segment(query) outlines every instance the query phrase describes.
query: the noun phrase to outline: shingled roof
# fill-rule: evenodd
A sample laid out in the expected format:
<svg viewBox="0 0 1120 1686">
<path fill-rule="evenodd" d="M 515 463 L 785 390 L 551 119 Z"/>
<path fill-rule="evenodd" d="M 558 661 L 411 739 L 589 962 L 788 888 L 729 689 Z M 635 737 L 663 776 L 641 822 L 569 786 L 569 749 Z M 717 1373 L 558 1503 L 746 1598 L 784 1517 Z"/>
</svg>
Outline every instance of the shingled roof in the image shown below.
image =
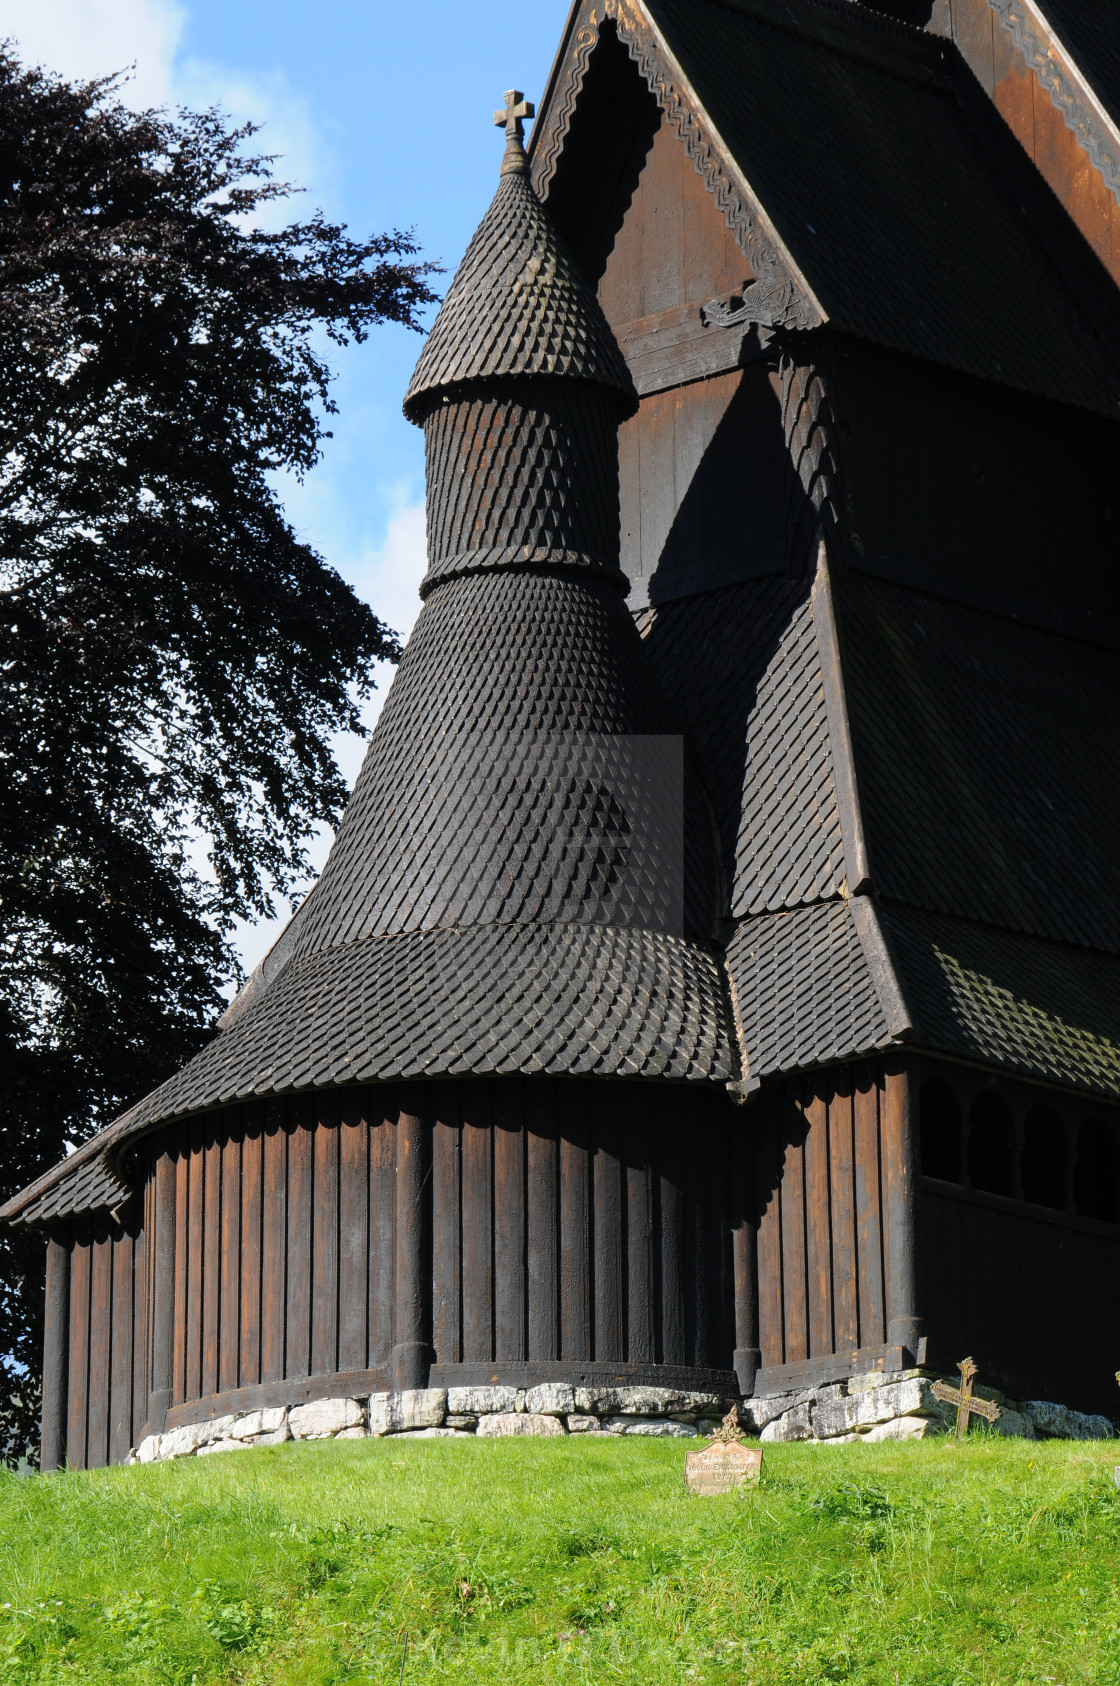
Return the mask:
<svg viewBox="0 0 1120 1686">
<path fill-rule="evenodd" d="M 491 206 L 467 248 L 413 374 L 403 403 L 406 416 L 418 422 L 437 397 L 465 382 L 541 376 L 583 381 L 604 386 L 618 396 L 620 414 L 631 414 L 638 404 L 629 371 L 595 298 L 523 172 L 503 173 Z"/>
<path fill-rule="evenodd" d="M 668 689 L 681 688 L 690 741 L 716 810 L 736 925 L 726 955 L 745 1063 L 753 1078 L 876 1051 L 900 1039 L 1111 1099 L 1120 1097 L 1120 926 L 1115 888 L 1115 808 L 1101 793 L 1120 787 L 1120 694 L 1114 653 L 853 572 L 832 581 L 827 600 L 814 605 L 808 583 L 769 578 L 707 592 L 647 610 L 640 619 Z M 853 884 L 853 858 L 866 862 Z M 829 641 L 839 662 L 829 673 Z"/>
<path fill-rule="evenodd" d="M 727 1083 L 739 1075 L 724 974 L 716 953 L 717 851 L 706 804 L 685 766 L 650 659 L 619 591 L 616 417 L 633 407 L 631 379 L 596 300 L 565 256 L 523 174 L 506 175 L 437 320 L 410 391 L 409 413 L 427 419 L 430 477 L 458 477 L 456 453 L 430 449 L 450 414 L 468 442 L 480 437 L 479 418 L 501 413 L 491 471 L 474 474 L 474 548 L 455 550 L 459 521 L 442 517 L 448 501 L 436 487 L 426 602 L 380 716 L 348 809 L 321 877 L 287 932 L 223 1020 L 222 1034 L 162 1087 L 3 1209 L 6 1218 L 35 1223 L 122 1199 L 121 1153 L 140 1134 L 164 1122 L 251 1096 L 390 1078 L 538 1072 Z M 566 542 L 547 521 L 524 543 L 525 508 L 536 508 L 540 464 L 526 437 L 547 452 L 546 478 L 559 505 L 569 485 L 577 507 Z M 571 388 L 597 396 L 571 404 Z M 613 526 L 600 507 L 613 497 Z M 432 405 L 452 386 L 453 403 Z"/>
</svg>

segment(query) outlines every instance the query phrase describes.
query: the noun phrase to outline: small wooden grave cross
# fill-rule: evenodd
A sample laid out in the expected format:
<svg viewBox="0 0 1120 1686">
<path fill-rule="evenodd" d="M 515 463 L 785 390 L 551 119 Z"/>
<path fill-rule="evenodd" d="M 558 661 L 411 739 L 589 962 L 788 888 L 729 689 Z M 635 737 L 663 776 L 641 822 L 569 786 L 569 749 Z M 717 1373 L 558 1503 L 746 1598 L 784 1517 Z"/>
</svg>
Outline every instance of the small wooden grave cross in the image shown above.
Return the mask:
<svg viewBox="0 0 1120 1686">
<path fill-rule="evenodd" d="M 957 1365 L 962 1377 L 961 1387 L 953 1388 L 940 1381 L 934 1384 L 931 1391 L 937 1400 L 957 1406 L 956 1434 L 959 1441 L 968 1432 L 970 1414 L 978 1414 L 992 1423 L 1001 1416 L 1001 1409 L 993 1403 L 974 1396 L 972 1392 L 973 1381 L 977 1373 L 977 1367 L 972 1357 L 967 1357 Z"/>
<path fill-rule="evenodd" d="M 685 1478 L 688 1491 L 699 1496 L 713 1496 L 743 1487 L 748 1480 L 757 1480 L 761 1474 L 762 1448 L 748 1448 L 742 1444 L 745 1437 L 739 1425 L 737 1407 L 732 1405 L 707 1447 L 700 1451 L 687 1453 L 685 1463 Z"/>
</svg>

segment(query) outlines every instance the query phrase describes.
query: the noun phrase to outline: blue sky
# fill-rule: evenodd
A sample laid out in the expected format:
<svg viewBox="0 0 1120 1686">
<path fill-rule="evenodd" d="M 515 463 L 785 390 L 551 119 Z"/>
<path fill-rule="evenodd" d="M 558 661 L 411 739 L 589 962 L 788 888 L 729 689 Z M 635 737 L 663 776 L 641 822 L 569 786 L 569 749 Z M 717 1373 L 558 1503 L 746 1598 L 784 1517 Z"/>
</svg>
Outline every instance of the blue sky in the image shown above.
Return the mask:
<svg viewBox="0 0 1120 1686">
<path fill-rule="evenodd" d="M 279 171 L 308 189 L 303 204 L 347 223 L 356 234 L 411 226 L 427 255 L 447 265 L 444 287 L 495 190 L 502 140 L 490 119 L 505 89 L 516 85 L 534 100 L 541 93 L 567 14 L 569 0 L 544 0 L 496 11 L 473 0 L 411 0 L 410 4 L 337 0 L 184 0 L 0 0 L 0 33 L 18 40 L 23 56 L 77 79 L 136 64 L 125 96 L 132 104 L 220 105 L 235 118 L 262 121 L 261 149 L 284 154 Z M 421 342 L 403 329 L 384 327 L 362 347 L 332 355 L 340 411 L 322 464 L 303 486 L 287 484 L 282 491 L 292 521 L 390 625 L 406 633 L 420 605 L 415 590 L 423 567 L 423 456 L 421 435 L 402 418 L 399 405 Z M 242 960 L 253 965 L 276 933 L 261 928 L 241 932 Z M 336 746 L 349 779 L 355 777 L 363 745 L 352 738 Z M 316 852 L 320 865 L 329 839 Z"/>
</svg>

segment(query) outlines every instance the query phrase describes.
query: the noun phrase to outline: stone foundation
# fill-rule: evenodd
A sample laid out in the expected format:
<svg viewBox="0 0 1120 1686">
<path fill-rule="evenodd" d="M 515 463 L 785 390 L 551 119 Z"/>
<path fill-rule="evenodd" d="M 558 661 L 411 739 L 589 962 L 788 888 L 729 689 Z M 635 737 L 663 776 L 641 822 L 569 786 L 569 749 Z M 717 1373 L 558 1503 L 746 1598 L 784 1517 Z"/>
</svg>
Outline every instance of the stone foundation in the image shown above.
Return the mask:
<svg viewBox="0 0 1120 1686">
<path fill-rule="evenodd" d="M 585 1388 L 555 1382 L 528 1389 L 498 1386 L 386 1392 L 227 1415 L 147 1437 L 129 1458 L 136 1463 L 238 1450 L 296 1440 L 379 1437 L 428 1438 L 595 1435 L 689 1438 L 710 1435 L 732 1403 L 737 1403 L 743 1429 L 766 1443 L 804 1441 L 826 1444 L 918 1439 L 953 1428 L 955 1413 L 932 1397 L 933 1372 L 912 1370 L 888 1375 L 880 1370 L 822 1386 L 735 1402 L 713 1393 L 651 1387 Z M 1085 1415 L 1046 1401 L 1008 1401 L 995 1390 L 980 1388 L 975 1391 L 1000 1405 L 1003 1413 L 994 1426 L 998 1433 L 1027 1438 L 1101 1439 L 1113 1437 L 1114 1425 L 1105 1417 Z"/>
</svg>

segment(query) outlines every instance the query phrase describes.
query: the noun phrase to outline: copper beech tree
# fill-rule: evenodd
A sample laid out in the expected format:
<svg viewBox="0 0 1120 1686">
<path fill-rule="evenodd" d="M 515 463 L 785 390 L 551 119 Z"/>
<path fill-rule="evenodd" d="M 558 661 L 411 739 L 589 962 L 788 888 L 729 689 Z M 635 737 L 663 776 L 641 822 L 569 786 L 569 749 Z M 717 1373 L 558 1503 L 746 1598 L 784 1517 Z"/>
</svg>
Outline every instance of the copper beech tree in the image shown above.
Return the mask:
<svg viewBox="0 0 1120 1686">
<path fill-rule="evenodd" d="M 341 346 L 386 320 L 412 327 L 432 295 L 413 239 L 396 231 L 357 242 L 319 214 L 273 231 L 258 213 L 292 192 L 219 113 L 132 112 L 119 103 L 116 78 L 74 85 L 22 64 L 0 47 L 0 660 L 0 1185 L 10 1193 L 171 1071 L 207 1039 L 234 963 L 232 920 L 262 914 L 306 872 L 305 845 L 318 824 L 335 822 L 346 794 L 329 742 L 332 732 L 360 727 L 356 704 L 371 687 L 373 663 L 400 656 L 396 637 L 286 521 L 272 479 L 315 464 L 333 407 L 322 333 Z M 0 1353 L 6 1367 L 0 1455 L 20 1452 L 33 1433 L 42 1240 L 0 1236 Z"/>
</svg>

